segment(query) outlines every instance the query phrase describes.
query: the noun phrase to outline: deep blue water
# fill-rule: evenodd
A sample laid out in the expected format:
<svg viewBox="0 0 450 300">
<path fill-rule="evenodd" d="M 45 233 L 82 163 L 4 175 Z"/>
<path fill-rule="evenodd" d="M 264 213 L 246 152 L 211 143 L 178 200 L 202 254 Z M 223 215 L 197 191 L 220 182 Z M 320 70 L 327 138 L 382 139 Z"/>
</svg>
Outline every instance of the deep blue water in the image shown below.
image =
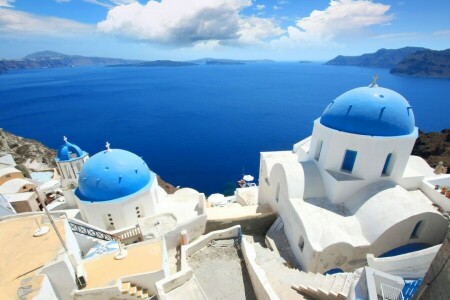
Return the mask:
<svg viewBox="0 0 450 300">
<path fill-rule="evenodd" d="M 375 71 L 380 75 L 379 85 L 393 89 L 404 95 L 413 106 L 417 126 L 424 131 L 437 131 L 450 126 L 448 114 L 450 101 L 450 80 L 393 76 L 385 69 L 327 66 L 319 64 L 278 63 L 266 63 L 231 66 L 202 66 L 171 68 L 147 68 L 125 67 L 121 68 L 93 67 L 16 71 L 0 76 L 0 127 L 15 134 L 38 140 L 51 147 L 58 148 L 62 143 L 63 134 L 92 155 L 104 149 L 105 142 L 109 141 L 113 148 L 122 148 L 133 152 L 143 157 L 152 170 L 174 185 L 189 186 L 207 194 L 231 190 L 242 174 L 243 169 L 257 177 L 259 165 L 259 152 L 292 149 L 293 144 L 310 135 L 314 119 L 319 117 L 329 102 L 347 90 L 361 86 L 368 86 Z"/>
</svg>

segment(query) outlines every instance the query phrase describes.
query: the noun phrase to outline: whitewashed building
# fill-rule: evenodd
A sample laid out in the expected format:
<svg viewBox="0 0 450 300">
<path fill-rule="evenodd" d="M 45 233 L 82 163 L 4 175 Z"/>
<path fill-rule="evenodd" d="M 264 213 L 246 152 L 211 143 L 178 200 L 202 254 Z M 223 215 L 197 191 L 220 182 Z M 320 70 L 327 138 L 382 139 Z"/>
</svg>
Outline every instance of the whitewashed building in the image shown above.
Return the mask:
<svg viewBox="0 0 450 300">
<path fill-rule="evenodd" d="M 150 171 L 146 163 L 138 156 L 128 151 L 119 149 L 110 149 L 108 144 L 107 149 L 96 154 L 86 161 L 79 175 L 78 187 L 75 191 L 76 202 L 84 220 L 90 224 L 108 230 L 112 230 L 137 225 L 138 219 L 156 214 L 158 199 L 164 196 L 165 192 L 158 186 L 156 174 Z"/>
<path fill-rule="evenodd" d="M 379 87 L 375 83 L 368 87 L 356 88 L 341 95 L 328 105 L 320 118 L 314 121 L 313 131 L 311 136 L 294 145 L 293 151 L 271 152 L 261 153 L 260 170 L 259 203 L 267 203 L 280 214 L 291 249 L 303 270 L 322 273 L 336 270 L 351 271 L 364 265 L 368 252 L 378 256 L 391 251 L 408 251 L 408 247 L 417 249 L 441 243 L 449 222 L 439 213 L 429 197 L 420 190 L 430 176 L 436 176 L 423 159 L 410 155 L 418 134 L 412 108 L 406 99 L 394 91 Z"/>
<path fill-rule="evenodd" d="M 84 164 L 89 158 L 89 154 L 81 149 L 81 148 L 74 144 L 69 142 L 65 136 L 64 139 L 64 144 L 58 150 L 57 156 L 55 159 L 59 173 L 61 177 L 61 187 L 66 188 L 70 186 L 76 186 L 78 180 L 79 174 Z"/>
</svg>

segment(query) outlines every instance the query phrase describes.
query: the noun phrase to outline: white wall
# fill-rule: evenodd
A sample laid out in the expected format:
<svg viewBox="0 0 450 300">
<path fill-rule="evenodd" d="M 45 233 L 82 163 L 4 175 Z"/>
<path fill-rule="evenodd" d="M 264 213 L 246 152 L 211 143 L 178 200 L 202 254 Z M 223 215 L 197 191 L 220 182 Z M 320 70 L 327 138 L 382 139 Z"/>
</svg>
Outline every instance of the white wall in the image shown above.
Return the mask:
<svg viewBox="0 0 450 300">
<path fill-rule="evenodd" d="M 444 175 L 436 178 L 427 178 L 423 181 L 421 185 L 421 189 L 434 203 L 438 205 L 447 212 L 450 212 L 450 199 L 440 193 L 440 188 L 437 190 L 435 190 L 435 185 L 443 186 L 442 185 L 450 186 L 450 175 Z"/>
<path fill-rule="evenodd" d="M 42 269 L 41 273 L 47 275 L 52 286 L 58 298 L 62 300 L 67 299 L 72 299 L 71 294 L 73 290 L 77 288 L 75 278 L 75 271 L 72 266 L 67 256 L 64 255 L 64 257 L 52 263 L 48 264 Z"/>
<path fill-rule="evenodd" d="M 387 273 L 405 278 L 423 278 L 428 270 L 433 260 L 442 245 L 441 244 L 422 250 L 392 257 L 380 258 L 375 258 L 373 254 L 367 254 L 367 262 L 370 267 Z"/>
<path fill-rule="evenodd" d="M 67 220 L 64 220 L 65 242 L 68 249 L 74 256 L 76 258 L 77 262 L 81 262 L 81 257 L 80 248 L 78 244 L 78 242 L 75 236 L 75 235 L 71 229 L 69 224 Z"/>
<path fill-rule="evenodd" d="M 180 245 L 181 241 L 181 231 L 186 230 L 187 234 L 188 241 L 191 241 L 202 235 L 205 231 L 207 216 L 206 214 L 202 214 L 202 215 L 179 224 L 172 230 L 166 233 L 164 237 L 167 249 L 171 250 L 175 248 Z"/>
<path fill-rule="evenodd" d="M 413 147 L 418 134 L 417 127 L 412 134 L 398 137 L 377 137 L 362 135 L 352 134 L 331 129 L 321 124 L 318 118 L 314 123 L 309 159 L 315 162 L 316 149 L 322 140 L 322 145 L 319 159 L 317 163 L 322 173 L 326 184 L 328 198 L 334 203 L 342 203 L 353 191 L 373 182 L 383 179 L 388 179 L 398 183 L 401 180 Z M 346 150 L 352 150 L 357 151 L 357 156 L 353 169 L 351 173 L 341 170 Z M 390 164 L 390 175 L 381 175 L 388 153 L 393 153 Z M 343 180 L 337 179 L 329 175 L 327 171 L 335 172 L 344 174 L 344 177 L 354 177 L 353 181 L 351 178 Z"/>
<path fill-rule="evenodd" d="M 108 201 L 93 202 L 77 200 L 83 218 L 88 223 L 106 230 L 117 230 L 121 228 L 133 226 L 138 223 L 138 217 L 136 207 L 138 207 L 141 217 L 154 215 L 157 211 L 154 189 L 155 190 L 157 187 L 157 179 L 136 193 L 130 196 Z M 112 217 L 112 221 L 108 220 Z M 110 225 L 111 221 L 114 225 Z"/>
<path fill-rule="evenodd" d="M 39 292 L 31 299 L 34 300 L 58 300 L 58 299 L 48 278 L 46 275 L 42 274 L 43 278 Z"/>
<path fill-rule="evenodd" d="M 252 286 L 258 300 L 274 300 L 279 299 L 278 295 L 276 294 L 266 276 L 265 272 L 256 262 L 256 253 L 253 246 L 250 244 L 243 237 L 241 244 L 241 250 L 243 254 L 245 261 L 248 273 L 251 280 Z"/>
</svg>

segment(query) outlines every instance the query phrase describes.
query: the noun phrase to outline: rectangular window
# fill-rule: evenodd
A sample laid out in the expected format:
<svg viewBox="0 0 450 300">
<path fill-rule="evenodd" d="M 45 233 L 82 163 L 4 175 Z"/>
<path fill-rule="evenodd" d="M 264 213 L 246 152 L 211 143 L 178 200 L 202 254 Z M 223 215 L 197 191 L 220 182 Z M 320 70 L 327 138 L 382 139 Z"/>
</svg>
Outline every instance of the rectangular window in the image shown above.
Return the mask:
<svg viewBox="0 0 450 300">
<path fill-rule="evenodd" d="M 353 169 L 355 162 L 357 154 L 357 151 L 350 150 L 346 150 L 345 156 L 343 162 L 341 169 L 341 170 L 350 172 L 351 173 Z"/>
<path fill-rule="evenodd" d="M 319 161 L 322 147 L 323 143 L 322 139 L 321 141 L 320 139 L 317 144 L 315 152 L 315 156 L 314 157 L 316 161 Z"/>
<path fill-rule="evenodd" d="M 383 169 L 382 174 L 385 175 L 390 175 L 390 164 L 392 156 L 392 153 L 389 153 L 386 158 L 386 159 Z"/>
</svg>

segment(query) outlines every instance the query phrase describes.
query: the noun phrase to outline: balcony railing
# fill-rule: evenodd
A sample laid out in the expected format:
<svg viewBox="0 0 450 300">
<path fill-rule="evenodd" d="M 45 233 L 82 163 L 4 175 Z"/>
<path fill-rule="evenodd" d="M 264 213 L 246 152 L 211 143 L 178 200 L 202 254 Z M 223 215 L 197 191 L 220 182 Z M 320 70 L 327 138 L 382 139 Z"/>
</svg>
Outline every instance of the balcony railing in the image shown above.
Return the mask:
<svg viewBox="0 0 450 300">
<path fill-rule="evenodd" d="M 401 289 L 382 283 L 381 282 L 381 286 L 382 298 L 384 300 L 404 300 L 403 294 Z"/>
<path fill-rule="evenodd" d="M 75 233 L 77 233 L 101 240 L 108 241 L 114 240 L 118 242 L 121 242 L 121 237 L 104 232 L 78 224 L 69 221 L 68 223 L 69 223 L 71 230 Z"/>
</svg>

